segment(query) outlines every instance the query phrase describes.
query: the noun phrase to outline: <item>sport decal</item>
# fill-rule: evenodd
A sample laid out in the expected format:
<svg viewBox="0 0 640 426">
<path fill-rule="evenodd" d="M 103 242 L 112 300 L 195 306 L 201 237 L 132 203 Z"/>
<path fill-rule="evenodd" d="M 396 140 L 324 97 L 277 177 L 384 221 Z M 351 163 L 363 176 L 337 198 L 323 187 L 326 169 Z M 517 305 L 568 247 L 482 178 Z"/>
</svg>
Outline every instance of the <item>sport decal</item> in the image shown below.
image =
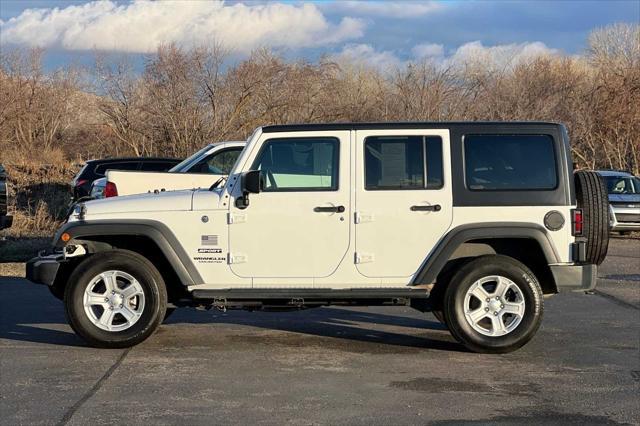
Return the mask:
<svg viewBox="0 0 640 426">
<path fill-rule="evenodd" d="M 207 253 L 214 254 L 218 254 L 222 253 L 222 249 L 218 248 L 199 248 L 198 251 L 199 254 Z"/>
</svg>

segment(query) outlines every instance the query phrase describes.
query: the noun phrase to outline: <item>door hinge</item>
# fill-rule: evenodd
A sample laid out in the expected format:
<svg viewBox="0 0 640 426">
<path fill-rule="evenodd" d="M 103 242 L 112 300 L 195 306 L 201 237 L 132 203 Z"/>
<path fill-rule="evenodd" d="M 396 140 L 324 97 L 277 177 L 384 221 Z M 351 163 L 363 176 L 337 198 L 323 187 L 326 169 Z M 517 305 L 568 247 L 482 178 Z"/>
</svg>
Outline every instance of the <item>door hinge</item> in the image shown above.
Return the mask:
<svg viewBox="0 0 640 426">
<path fill-rule="evenodd" d="M 229 212 L 227 215 L 228 220 L 228 224 L 231 224 L 244 223 L 248 220 L 246 214 L 242 213 L 233 213 Z"/>
<path fill-rule="evenodd" d="M 375 257 L 373 253 L 368 253 L 356 252 L 355 255 L 355 263 L 357 264 L 366 263 L 370 263 L 375 261 Z"/>
<path fill-rule="evenodd" d="M 355 223 L 357 224 L 369 222 L 373 222 L 375 218 L 373 214 L 372 213 L 368 213 L 360 212 L 356 211 L 358 212 L 355 212 Z"/>
<path fill-rule="evenodd" d="M 246 263 L 248 259 L 247 260 L 247 255 L 241 254 L 236 254 L 228 253 L 228 263 L 231 264 L 235 264 Z"/>
</svg>

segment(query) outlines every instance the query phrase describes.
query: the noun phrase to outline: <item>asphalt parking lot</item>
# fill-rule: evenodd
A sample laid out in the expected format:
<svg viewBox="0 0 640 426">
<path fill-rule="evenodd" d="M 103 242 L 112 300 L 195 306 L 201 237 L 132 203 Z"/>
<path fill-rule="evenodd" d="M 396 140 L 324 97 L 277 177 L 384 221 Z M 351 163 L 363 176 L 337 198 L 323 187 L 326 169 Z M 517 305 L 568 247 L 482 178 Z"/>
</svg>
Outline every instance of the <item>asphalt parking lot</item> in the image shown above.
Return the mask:
<svg viewBox="0 0 640 426">
<path fill-rule="evenodd" d="M 640 240 L 615 240 L 611 242 L 609 256 L 599 271 L 599 286 L 596 294 L 563 294 L 546 300 L 543 325 L 533 341 L 515 353 L 504 355 L 480 355 L 466 352 L 430 314 L 422 314 L 409 308 L 322 308 L 290 313 L 261 313 L 178 310 L 150 340 L 129 350 L 98 350 L 86 347 L 65 322 L 62 305 L 45 289 L 15 277 L 0 277 L 0 423 L 9 425 L 30 424 L 303 424 L 533 424 L 548 422 L 568 424 L 640 424 Z"/>
</svg>

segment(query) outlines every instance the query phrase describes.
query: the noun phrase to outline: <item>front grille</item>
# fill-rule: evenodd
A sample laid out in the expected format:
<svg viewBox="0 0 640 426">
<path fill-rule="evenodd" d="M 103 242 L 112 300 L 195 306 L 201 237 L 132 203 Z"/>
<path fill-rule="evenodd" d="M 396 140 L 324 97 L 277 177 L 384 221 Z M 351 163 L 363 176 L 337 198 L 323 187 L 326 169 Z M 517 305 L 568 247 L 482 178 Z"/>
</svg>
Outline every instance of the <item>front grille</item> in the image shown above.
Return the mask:
<svg viewBox="0 0 640 426">
<path fill-rule="evenodd" d="M 623 222 L 627 223 L 631 222 L 636 223 L 640 223 L 640 214 L 629 214 L 619 213 L 615 215 L 618 222 Z"/>
</svg>

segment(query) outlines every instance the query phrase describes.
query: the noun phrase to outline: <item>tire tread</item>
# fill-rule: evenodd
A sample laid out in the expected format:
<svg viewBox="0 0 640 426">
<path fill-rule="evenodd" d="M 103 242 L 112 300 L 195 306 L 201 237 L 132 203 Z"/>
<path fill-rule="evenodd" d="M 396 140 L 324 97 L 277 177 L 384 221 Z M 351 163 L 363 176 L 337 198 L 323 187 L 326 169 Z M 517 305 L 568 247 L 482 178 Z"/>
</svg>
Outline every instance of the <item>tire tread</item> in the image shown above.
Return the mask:
<svg viewBox="0 0 640 426">
<path fill-rule="evenodd" d="M 576 189 L 577 207 L 583 210 L 583 235 L 586 240 L 586 262 L 598 265 L 603 262 L 608 250 L 609 228 L 608 217 L 609 213 L 608 198 L 606 187 L 600 175 L 592 171 L 577 171 L 574 175 Z"/>
</svg>

